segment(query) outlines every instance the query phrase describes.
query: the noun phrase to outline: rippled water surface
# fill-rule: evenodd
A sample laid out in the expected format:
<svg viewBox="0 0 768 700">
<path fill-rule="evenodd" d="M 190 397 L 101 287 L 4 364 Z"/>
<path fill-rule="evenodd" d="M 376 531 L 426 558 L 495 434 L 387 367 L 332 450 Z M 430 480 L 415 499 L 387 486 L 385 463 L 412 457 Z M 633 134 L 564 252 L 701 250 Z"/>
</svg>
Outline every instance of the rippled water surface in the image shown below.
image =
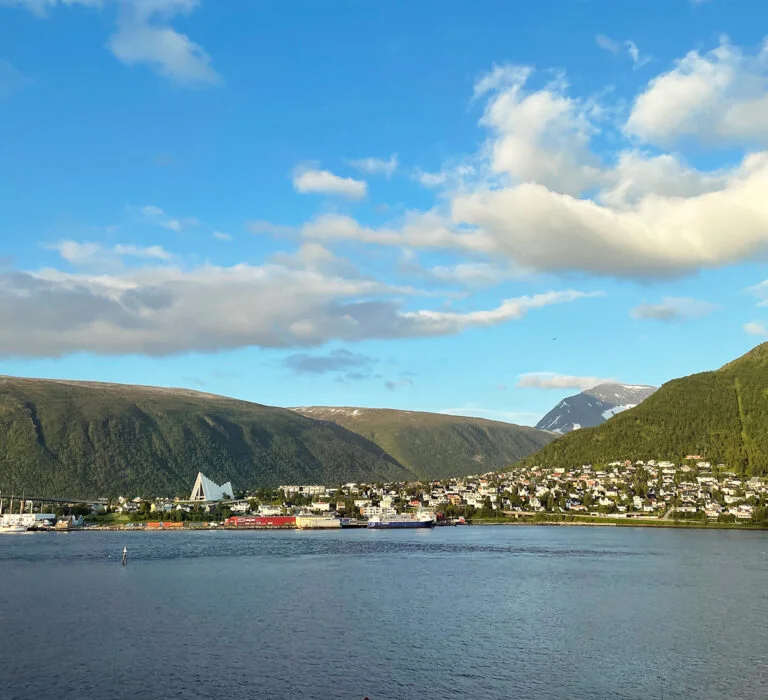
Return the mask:
<svg viewBox="0 0 768 700">
<path fill-rule="evenodd" d="M 86 533 L 48 533 L 0 536 L 0 698 L 363 698 L 550 698 L 561 700 L 688 698 L 765 700 L 768 696 L 768 533 L 560 527 L 472 527 L 414 531 Z M 129 564 L 120 567 L 122 546 L 129 547 Z"/>
</svg>

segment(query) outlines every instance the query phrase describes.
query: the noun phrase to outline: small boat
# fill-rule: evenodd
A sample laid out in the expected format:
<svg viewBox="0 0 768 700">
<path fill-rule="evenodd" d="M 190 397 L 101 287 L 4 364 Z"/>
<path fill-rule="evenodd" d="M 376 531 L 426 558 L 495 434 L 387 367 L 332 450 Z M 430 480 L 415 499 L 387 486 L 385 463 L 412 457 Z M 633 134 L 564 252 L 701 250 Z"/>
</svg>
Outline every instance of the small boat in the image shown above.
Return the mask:
<svg viewBox="0 0 768 700">
<path fill-rule="evenodd" d="M 8 534 L 23 533 L 27 531 L 27 527 L 20 525 L 0 525 L 0 534 Z"/>
</svg>

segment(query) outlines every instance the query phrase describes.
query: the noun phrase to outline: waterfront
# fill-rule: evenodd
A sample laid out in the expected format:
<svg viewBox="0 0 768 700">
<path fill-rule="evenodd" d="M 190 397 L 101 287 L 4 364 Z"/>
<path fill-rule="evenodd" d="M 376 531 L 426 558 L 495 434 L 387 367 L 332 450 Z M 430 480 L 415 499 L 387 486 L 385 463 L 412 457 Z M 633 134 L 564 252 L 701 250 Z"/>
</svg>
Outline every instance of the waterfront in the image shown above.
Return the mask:
<svg viewBox="0 0 768 700">
<path fill-rule="evenodd" d="M 764 650 L 768 647 L 768 596 L 764 584 L 768 570 L 768 534 L 757 532 L 656 530 L 628 528 L 540 528 L 521 526 L 398 531 L 306 532 L 246 532 L 100 533 L 8 536 L 0 539 L 0 569 L 3 581 L 0 611 L 5 640 L 0 645 L 0 693 L 4 699 L 50 694 L 60 698 L 164 696 L 178 697 L 353 698 L 553 698 L 558 700 L 688 698 L 763 700 L 768 679 Z M 128 566 L 120 567 L 120 552 L 129 546 Z"/>
</svg>

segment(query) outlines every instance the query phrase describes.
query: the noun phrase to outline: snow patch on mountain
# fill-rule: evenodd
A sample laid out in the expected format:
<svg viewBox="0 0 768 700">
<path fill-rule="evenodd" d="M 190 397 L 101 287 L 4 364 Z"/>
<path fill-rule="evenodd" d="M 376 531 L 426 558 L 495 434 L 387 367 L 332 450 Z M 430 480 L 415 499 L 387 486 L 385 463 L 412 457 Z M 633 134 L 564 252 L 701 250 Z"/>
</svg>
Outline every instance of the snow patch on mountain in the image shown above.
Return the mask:
<svg viewBox="0 0 768 700">
<path fill-rule="evenodd" d="M 643 385 L 617 384 L 602 384 L 576 395 L 564 399 L 540 420 L 536 427 L 542 430 L 564 434 L 573 430 L 598 425 L 617 414 L 635 407 L 655 391 L 655 387 Z"/>
</svg>

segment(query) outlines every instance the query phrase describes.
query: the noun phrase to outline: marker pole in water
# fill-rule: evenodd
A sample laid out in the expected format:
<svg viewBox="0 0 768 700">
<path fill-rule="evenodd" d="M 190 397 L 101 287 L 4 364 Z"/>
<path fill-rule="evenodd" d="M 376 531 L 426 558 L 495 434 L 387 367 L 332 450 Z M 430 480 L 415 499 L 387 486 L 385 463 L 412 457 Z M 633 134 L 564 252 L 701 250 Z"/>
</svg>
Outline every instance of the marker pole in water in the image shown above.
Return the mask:
<svg viewBox="0 0 768 700">
<path fill-rule="evenodd" d="M 125 566 L 127 562 L 127 546 L 125 546 L 123 551 L 122 558 L 122 565 Z"/>
</svg>

